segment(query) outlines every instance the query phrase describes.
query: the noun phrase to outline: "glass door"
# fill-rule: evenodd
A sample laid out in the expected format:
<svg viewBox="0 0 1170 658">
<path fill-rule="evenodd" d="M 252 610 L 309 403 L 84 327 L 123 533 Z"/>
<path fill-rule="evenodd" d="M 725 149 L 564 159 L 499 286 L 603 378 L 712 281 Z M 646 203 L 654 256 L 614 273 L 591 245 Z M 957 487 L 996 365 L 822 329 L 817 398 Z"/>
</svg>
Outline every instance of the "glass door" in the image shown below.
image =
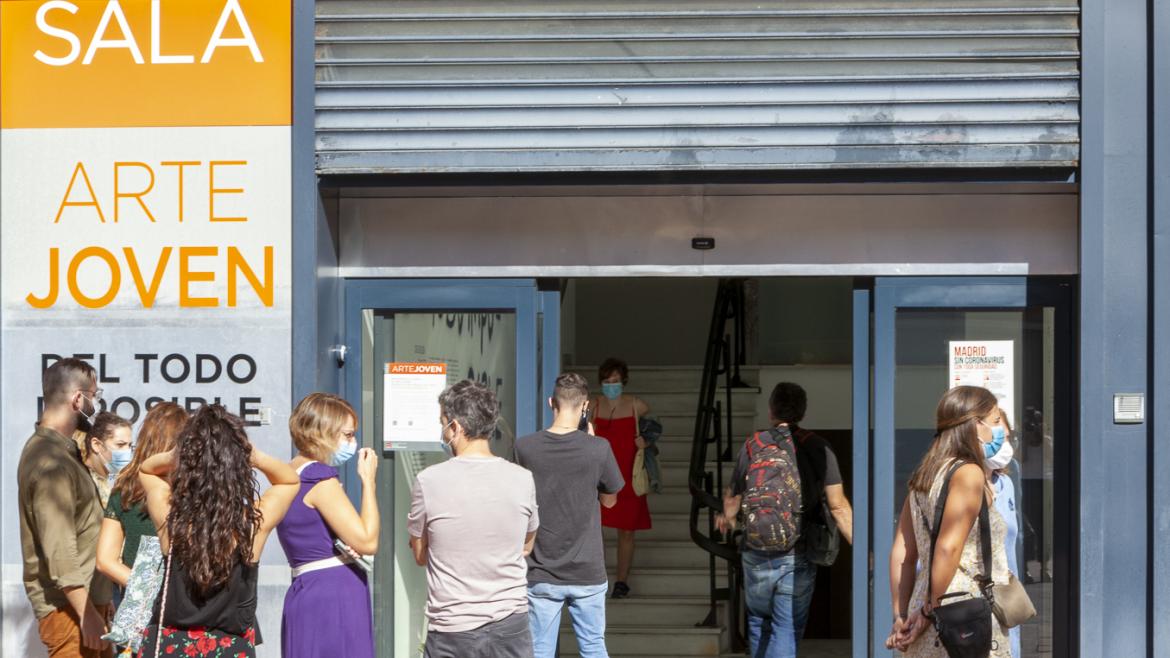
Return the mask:
<svg viewBox="0 0 1170 658">
<path fill-rule="evenodd" d="M 413 484 L 418 472 L 445 459 L 436 435 L 434 443 L 407 450 L 383 450 L 383 375 L 387 362 L 444 363 L 449 383 L 469 378 L 490 387 L 501 401 L 501 419 L 491 445 L 494 453 L 510 459 L 515 438 L 535 431 L 544 423 L 541 400 L 550 393 L 559 365 L 559 291 L 541 291 L 534 280 L 352 280 L 345 285 L 346 349 L 344 395 L 361 413 L 361 445 L 374 448 L 384 457 L 378 473 L 378 496 L 382 519 L 379 557 L 372 581 L 375 627 L 379 657 L 417 656 L 425 636 L 425 571 L 414 563 L 404 528 Z M 360 497 L 356 476 L 345 477 L 351 498 Z"/>
<path fill-rule="evenodd" d="M 1015 458 L 1003 476 L 1009 478 L 1016 497 L 1011 510 L 1018 532 L 1007 548 L 1010 563 L 1036 605 L 1039 615 L 1019 630 L 1020 657 L 1069 655 L 1070 604 L 1073 585 L 1070 581 L 1073 461 L 1076 439 L 1072 413 L 1074 358 L 1071 318 L 1071 282 L 1059 279 L 997 278 L 877 279 L 874 286 L 872 509 L 874 563 L 872 644 L 874 655 L 891 655 L 883 646 L 892 620 L 888 559 L 897 518 L 906 495 L 906 483 L 935 434 L 935 408 L 942 393 L 955 384 L 982 385 L 996 392 L 1015 432 Z"/>
</svg>

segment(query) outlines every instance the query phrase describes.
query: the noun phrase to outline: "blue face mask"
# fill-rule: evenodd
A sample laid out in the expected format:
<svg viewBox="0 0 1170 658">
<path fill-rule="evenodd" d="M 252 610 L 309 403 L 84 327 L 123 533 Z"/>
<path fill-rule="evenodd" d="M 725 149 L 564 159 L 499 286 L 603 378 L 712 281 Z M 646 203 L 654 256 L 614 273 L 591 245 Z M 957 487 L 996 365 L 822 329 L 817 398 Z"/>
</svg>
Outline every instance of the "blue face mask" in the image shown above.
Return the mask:
<svg viewBox="0 0 1170 658">
<path fill-rule="evenodd" d="M 455 421 L 452 421 L 443 427 L 441 431 L 440 443 L 443 450 L 447 455 L 449 457 L 455 457 L 455 452 L 453 446 L 453 437 L 450 443 L 446 438 L 445 433 L 446 429 Z"/>
<path fill-rule="evenodd" d="M 623 388 L 623 384 L 619 382 L 617 383 L 603 383 L 601 387 L 603 395 L 610 400 L 616 400 L 621 396 Z"/>
<path fill-rule="evenodd" d="M 347 462 L 356 454 L 357 448 L 356 441 L 350 441 L 342 443 L 334 453 L 331 459 L 331 465 L 335 467 L 340 466 Z"/>
<path fill-rule="evenodd" d="M 1006 429 L 1000 424 L 995 426 L 989 426 L 992 433 L 992 442 L 983 444 L 986 459 L 990 459 L 996 455 L 1000 450 L 1006 438 Z"/>
<path fill-rule="evenodd" d="M 112 450 L 108 469 L 112 475 L 116 474 L 129 465 L 133 457 L 133 450 L 127 449 Z"/>
</svg>

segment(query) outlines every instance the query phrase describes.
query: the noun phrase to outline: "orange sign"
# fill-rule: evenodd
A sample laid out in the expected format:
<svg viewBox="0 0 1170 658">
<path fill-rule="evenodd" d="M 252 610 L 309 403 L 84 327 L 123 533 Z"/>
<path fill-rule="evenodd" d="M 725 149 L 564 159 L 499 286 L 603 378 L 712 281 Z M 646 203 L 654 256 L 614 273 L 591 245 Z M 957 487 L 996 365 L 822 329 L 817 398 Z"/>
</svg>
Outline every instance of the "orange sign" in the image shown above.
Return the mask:
<svg viewBox="0 0 1170 658">
<path fill-rule="evenodd" d="M 386 364 L 387 374 L 423 374 L 446 375 L 448 366 L 444 363 L 414 363 L 392 362 Z"/>
<path fill-rule="evenodd" d="M 0 0 L 0 128 L 77 128 L 104 127 L 291 125 L 291 0 Z"/>
</svg>

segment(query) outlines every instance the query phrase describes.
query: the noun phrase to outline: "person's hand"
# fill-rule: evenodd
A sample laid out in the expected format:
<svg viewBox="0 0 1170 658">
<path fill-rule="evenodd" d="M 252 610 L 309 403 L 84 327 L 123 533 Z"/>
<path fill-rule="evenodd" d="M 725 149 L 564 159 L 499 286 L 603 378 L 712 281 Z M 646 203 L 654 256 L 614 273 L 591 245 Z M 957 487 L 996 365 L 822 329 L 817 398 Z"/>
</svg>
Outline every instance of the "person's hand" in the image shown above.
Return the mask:
<svg viewBox="0 0 1170 658">
<path fill-rule="evenodd" d="M 716 527 L 720 532 L 725 534 L 734 530 L 736 526 L 736 521 L 734 517 L 729 518 L 724 513 L 720 512 L 716 514 L 715 519 Z"/>
<path fill-rule="evenodd" d="M 373 484 L 378 466 L 378 458 L 376 452 L 370 448 L 363 448 L 358 452 L 357 472 L 359 477 L 364 483 Z"/>
<path fill-rule="evenodd" d="M 891 631 L 886 640 L 885 645 L 887 649 L 891 649 L 899 648 L 900 640 L 906 625 L 906 620 L 905 620 L 899 616 L 894 621 Z"/>
<path fill-rule="evenodd" d="M 923 613 L 921 608 L 910 615 L 909 619 L 905 623 L 901 633 L 896 644 L 896 648 L 903 652 L 907 651 L 910 646 L 931 626 L 931 621 Z"/>
<path fill-rule="evenodd" d="M 635 437 L 635 442 L 636 446 L 640 449 L 644 449 L 648 447 L 648 443 L 646 441 L 643 437 L 639 435 L 639 436 Z"/>
<path fill-rule="evenodd" d="M 91 603 L 86 606 L 85 613 L 81 622 L 82 645 L 87 649 L 95 651 L 103 651 L 109 646 L 108 642 L 102 640 L 102 636 L 107 632 L 107 627 L 102 614 Z"/>
<path fill-rule="evenodd" d="M 337 545 L 342 551 L 346 555 L 352 559 L 356 560 L 360 560 L 364 557 L 348 545 L 342 542 Z"/>
</svg>

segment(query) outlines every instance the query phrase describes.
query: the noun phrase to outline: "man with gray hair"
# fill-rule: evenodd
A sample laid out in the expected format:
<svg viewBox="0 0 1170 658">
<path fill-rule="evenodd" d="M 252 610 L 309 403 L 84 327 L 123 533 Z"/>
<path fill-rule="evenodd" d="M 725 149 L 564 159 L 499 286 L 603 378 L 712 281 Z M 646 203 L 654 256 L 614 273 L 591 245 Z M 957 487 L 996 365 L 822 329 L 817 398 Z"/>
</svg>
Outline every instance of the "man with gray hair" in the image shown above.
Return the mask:
<svg viewBox="0 0 1170 658">
<path fill-rule="evenodd" d="M 442 446 L 451 459 L 421 471 L 414 485 L 408 523 L 411 547 L 417 563 L 427 568 L 429 629 L 425 645 L 425 658 L 531 658 L 532 640 L 528 631 L 527 572 L 525 557 L 531 551 L 539 521 L 532 473 L 492 454 L 489 443 L 499 418 L 499 404 L 494 394 L 482 385 L 466 379 L 448 388 L 439 397 Z"/>
<path fill-rule="evenodd" d="M 18 498 L 24 587 L 38 621 L 39 634 L 51 658 L 95 658 L 113 655 L 108 644 L 100 638 L 106 631 L 106 612 L 112 596 L 112 584 L 95 570 L 97 541 L 103 512 L 97 489 L 72 437 L 81 419 L 90 420 L 97 415 L 101 394 L 93 367 L 83 361 L 69 358 L 57 361 L 42 375 L 43 412 L 34 434 L 26 442 L 17 467 Z"/>
</svg>

